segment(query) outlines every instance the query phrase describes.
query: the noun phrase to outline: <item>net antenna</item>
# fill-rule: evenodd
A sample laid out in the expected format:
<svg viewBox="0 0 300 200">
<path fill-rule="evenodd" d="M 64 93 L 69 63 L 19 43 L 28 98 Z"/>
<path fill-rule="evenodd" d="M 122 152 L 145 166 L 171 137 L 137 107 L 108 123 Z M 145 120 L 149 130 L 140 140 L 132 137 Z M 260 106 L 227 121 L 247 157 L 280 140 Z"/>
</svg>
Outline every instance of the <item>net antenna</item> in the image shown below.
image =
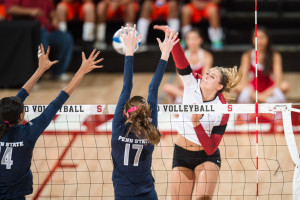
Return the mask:
<svg viewBox="0 0 300 200">
<path fill-rule="evenodd" d="M 256 195 L 258 200 L 259 192 L 258 186 L 259 182 L 259 178 L 258 163 L 258 126 L 259 128 L 258 121 L 258 94 L 257 90 L 258 86 L 257 69 L 258 65 L 257 64 L 257 0 L 255 0 L 255 89 L 256 97 L 255 108 L 255 112 L 256 118 L 255 116 L 256 122 L 256 171 L 257 187 L 257 191 Z"/>
<path fill-rule="evenodd" d="M 296 143 L 293 130 L 291 112 L 295 112 L 300 113 L 300 109 L 298 109 L 292 108 L 291 104 L 288 105 L 289 109 L 286 111 L 282 111 L 283 123 L 285 137 L 291 157 L 295 165 L 293 181 L 293 200 L 300 200 L 300 159 L 299 154 Z"/>
</svg>

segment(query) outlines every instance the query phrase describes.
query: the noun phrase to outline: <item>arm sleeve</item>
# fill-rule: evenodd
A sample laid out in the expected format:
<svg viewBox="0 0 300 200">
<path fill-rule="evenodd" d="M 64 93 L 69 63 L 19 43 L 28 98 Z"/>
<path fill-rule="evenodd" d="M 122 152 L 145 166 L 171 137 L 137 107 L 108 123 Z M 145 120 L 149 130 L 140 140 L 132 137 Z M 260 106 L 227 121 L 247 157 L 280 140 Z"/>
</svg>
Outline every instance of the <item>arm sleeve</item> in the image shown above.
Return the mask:
<svg viewBox="0 0 300 200">
<path fill-rule="evenodd" d="M 205 151 L 207 155 L 212 155 L 217 149 L 221 141 L 226 129 L 228 120 L 229 118 L 229 114 L 223 114 L 221 122 L 219 126 L 214 126 L 211 132 L 211 136 L 209 137 L 205 131 L 201 123 L 196 127 L 194 127 L 194 129 L 198 138 L 199 141 L 204 148 Z"/>
<path fill-rule="evenodd" d="M 185 56 L 184 50 L 182 48 L 179 42 L 178 44 L 175 44 L 172 50 L 172 56 L 175 63 L 176 68 L 179 75 L 183 82 L 185 88 L 186 87 L 191 85 L 195 86 L 197 84 L 197 80 L 195 78 L 192 73 L 192 70 L 188 61 Z"/>
<path fill-rule="evenodd" d="M 27 123 L 26 125 L 29 126 L 29 131 L 30 133 L 28 137 L 28 140 L 32 141 L 34 144 L 38 138 L 48 126 L 58 111 L 66 101 L 69 97 L 69 96 L 66 92 L 62 91 L 60 93 L 55 100 L 51 102 L 43 112 L 41 115 Z"/>
<path fill-rule="evenodd" d="M 23 103 L 29 95 L 25 89 L 23 88 L 21 88 L 17 94 L 16 96 L 20 98 L 22 101 Z"/>
<path fill-rule="evenodd" d="M 160 60 L 157 67 L 151 82 L 149 86 L 148 98 L 147 100 L 150 105 L 151 113 L 152 123 L 157 129 L 157 102 L 158 90 L 161 82 L 167 65 L 167 61 L 163 60 Z"/>
<path fill-rule="evenodd" d="M 125 56 L 124 73 L 123 86 L 118 102 L 116 107 L 112 124 L 113 128 L 121 124 L 122 124 L 123 118 L 123 114 L 124 106 L 129 99 L 131 94 L 132 87 L 133 67 L 133 56 Z"/>
</svg>

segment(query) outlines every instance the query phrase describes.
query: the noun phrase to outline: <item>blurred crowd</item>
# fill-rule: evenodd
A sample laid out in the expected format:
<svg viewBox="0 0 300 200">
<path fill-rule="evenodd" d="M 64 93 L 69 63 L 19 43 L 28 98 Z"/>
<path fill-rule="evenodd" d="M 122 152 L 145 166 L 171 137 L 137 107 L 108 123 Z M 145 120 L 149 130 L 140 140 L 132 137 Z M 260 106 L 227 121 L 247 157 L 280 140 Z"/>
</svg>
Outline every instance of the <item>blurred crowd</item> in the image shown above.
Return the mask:
<svg viewBox="0 0 300 200">
<path fill-rule="evenodd" d="M 95 48 L 102 50 L 107 47 L 106 40 L 107 21 L 121 20 L 126 24 L 132 26 L 136 22 L 138 32 L 143 35 L 142 40 L 142 46 L 147 46 L 147 37 L 151 22 L 159 20 L 163 21 L 172 29 L 181 34 L 181 44 L 186 47 L 185 53 L 195 74 L 204 74 L 213 66 L 213 55 L 201 47 L 204 41 L 202 33 L 207 31 L 210 41 L 212 50 L 219 50 L 223 48 L 223 43 L 222 41 L 224 36 L 220 21 L 220 6 L 221 0 L 192 0 L 188 1 L 180 0 L 145 0 L 141 1 L 131 0 L 62 0 L 58 1 L 52 0 L 0 0 L 0 20 L 11 20 L 20 18 L 24 18 L 38 20 L 41 25 L 41 42 L 46 46 L 51 45 L 52 48 L 57 49 L 55 58 L 61 61 L 55 67 L 54 72 L 54 76 L 62 80 L 67 79 L 65 72 L 70 62 L 73 49 L 73 37 L 68 28 L 69 22 L 76 21 L 82 22 L 82 41 L 92 43 Z M 286 82 L 282 81 L 282 64 L 281 55 L 272 49 L 272 43 L 267 29 L 263 28 L 258 28 L 258 72 L 260 84 L 258 88 L 259 96 L 259 102 L 276 103 L 286 102 L 285 93 L 289 90 L 289 86 Z M 249 103 L 255 101 L 255 93 L 254 89 L 255 83 L 255 51 L 250 49 L 242 55 L 241 60 L 240 71 L 242 75 L 242 82 L 235 92 L 238 94 L 238 103 Z M 163 89 L 168 95 L 170 103 L 180 103 L 183 95 L 183 87 L 180 83 L 177 87 L 168 83 Z M 208 21 L 208 30 L 202 30 L 197 29 L 199 23 L 204 20 Z M 254 43 L 254 33 L 253 35 L 253 45 Z"/>
</svg>

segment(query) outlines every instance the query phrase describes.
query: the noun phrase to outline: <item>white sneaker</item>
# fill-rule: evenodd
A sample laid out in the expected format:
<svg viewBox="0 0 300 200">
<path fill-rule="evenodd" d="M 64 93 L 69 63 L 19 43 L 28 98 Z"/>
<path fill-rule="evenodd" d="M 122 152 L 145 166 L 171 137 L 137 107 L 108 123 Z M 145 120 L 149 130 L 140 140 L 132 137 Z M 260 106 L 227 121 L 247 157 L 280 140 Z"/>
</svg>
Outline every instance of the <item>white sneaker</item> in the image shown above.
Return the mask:
<svg viewBox="0 0 300 200">
<path fill-rule="evenodd" d="M 62 73 L 64 74 L 57 76 L 58 75 L 54 75 L 49 79 L 54 80 L 65 82 L 69 82 L 70 81 L 72 77 L 69 75 L 65 73 Z"/>
<path fill-rule="evenodd" d="M 98 49 L 99 50 L 105 50 L 107 48 L 107 44 L 105 42 L 97 40 L 94 44 L 94 48 Z"/>
</svg>

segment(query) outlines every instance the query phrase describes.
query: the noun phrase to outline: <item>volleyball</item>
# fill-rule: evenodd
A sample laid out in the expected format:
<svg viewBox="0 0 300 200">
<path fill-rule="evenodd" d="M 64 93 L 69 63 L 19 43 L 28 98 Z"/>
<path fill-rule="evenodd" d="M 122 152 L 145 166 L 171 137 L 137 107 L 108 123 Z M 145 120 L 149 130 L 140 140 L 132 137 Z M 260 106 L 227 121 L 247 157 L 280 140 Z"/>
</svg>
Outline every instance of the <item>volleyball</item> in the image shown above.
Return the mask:
<svg viewBox="0 0 300 200">
<path fill-rule="evenodd" d="M 121 28 L 117 31 L 116 31 L 113 37 L 113 40 L 112 45 L 115 50 L 120 54 L 125 55 L 125 45 L 122 38 L 121 39 L 121 35 L 123 32 L 122 28 Z M 141 38 L 138 42 L 138 43 L 135 48 L 134 52 L 135 52 L 139 49 L 141 42 Z M 135 33 L 135 37 L 138 37 L 139 34 L 136 30 Z M 129 30 L 130 32 L 134 30 L 132 27 L 129 27 Z M 128 34 L 128 30 L 127 27 L 124 27 L 125 30 Z"/>
</svg>

